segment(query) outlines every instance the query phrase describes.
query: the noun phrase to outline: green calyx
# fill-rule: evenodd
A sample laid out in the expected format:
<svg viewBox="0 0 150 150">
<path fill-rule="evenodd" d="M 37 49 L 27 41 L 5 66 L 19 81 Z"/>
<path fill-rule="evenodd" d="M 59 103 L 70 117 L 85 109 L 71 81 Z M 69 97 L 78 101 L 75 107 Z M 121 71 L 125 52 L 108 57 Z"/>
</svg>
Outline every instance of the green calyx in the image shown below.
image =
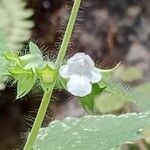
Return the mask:
<svg viewBox="0 0 150 150">
<path fill-rule="evenodd" d="M 32 76 L 33 74 L 33 73 L 32 69 L 24 69 L 20 64 L 16 63 L 15 67 L 8 69 L 8 71 L 13 77 L 22 76 Z"/>
<path fill-rule="evenodd" d="M 24 96 L 28 93 L 29 93 L 35 84 L 38 78 L 40 80 L 40 84 L 42 88 L 45 92 L 50 91 L 51 86 L 55 79 L 57 74 L 57 71 L 51 62 L 45 61 L 43 60 L 42 53 L 40 53 L 40 49 L 33 43 L 31 41 L 29 45 L 30 49 L 30 53 L 23 56 L 19 56 L 16 54 L 10 51 L 8 51 L 5 53 L 5 57 L 8 62 L 8 72 L 15 80 L 16 83 L 17 81 L 17 98 L 20 98 Z"/>
<path fill-rule="evenodd" d="M 29 64 L 27 63 L 34 61 L 35 57 L 33 54 L 26 54 L 26 55 L 19 57 L 19 62 L 20 62 L 22 66 L 25 66 Z"/>
<path fill-rule="evenodd" d="M 41 84 L 42 87 L 44 91 L 48 92 L 49 90 L 50 92 L 51 85 L 55 80 L 57 74 L 57 70 L 53 67 L 48 64 L 46 64 L 43 68 L 39 69 L 36 69 L 37 75 L 39 77 Z"/>
<path fill-rule="evenodd" d="M 24 69 L 20 64 L 16 63 L 16 64 L 13 68 L 9 68 L 8 72 L 14 77 L 17 83 L 17 99 L 21 98 L 30 92 L 30 91 L 33 87 L 35 83 L 36 79 L 36 76 L 35 78 L 34 73 L 32 69 Z"/>
</svg>

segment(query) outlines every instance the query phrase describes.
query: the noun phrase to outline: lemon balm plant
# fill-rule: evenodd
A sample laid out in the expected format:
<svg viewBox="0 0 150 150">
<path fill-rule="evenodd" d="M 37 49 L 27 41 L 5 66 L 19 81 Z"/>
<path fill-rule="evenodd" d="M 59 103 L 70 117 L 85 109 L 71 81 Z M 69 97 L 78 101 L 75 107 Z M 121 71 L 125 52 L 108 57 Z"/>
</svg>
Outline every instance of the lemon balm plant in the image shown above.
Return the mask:
<svg viewBox="0 0 150 150">
<path fill-rule="evenodd" d="M 47 67 L 46 69 L 42 68 L 42 69 L 38 71 L 40 76 L 41 84 L 44 87 L 45 91 L 41 104 L 31 131 L 31 132 L 28 137 L 27 141 L 25 145 L 24 150 L 28 150 L 32 149 L 33 144 L 37 136 L 38 132 L 40 128 L 46 112 L 53 90 L 55 86 L 58 74 L 58 70 L 62 63 L 66 53 L 67 49 L 71 36 L 76 19 L 78 11 L 80 6 L 81 0 L 75 0 L 74 3 L 70 17 L 68 24 L 61 47 L 57 57 L 56 62 L 52 65 L 54 65 L 54 70 L 51 65 L 47 64 L 46 67 Z M 48 88 L 45 89 L 45 85 L 46 87 L 48 84 Z M 50 78 L 47 76 L 51 76 Z"/>
<path fill-rule="evenodd" d="M 146 127 L 150 126 L 150 112 L 148 111 L 150 107 L 150 102 L 147 97 L 144 97 L 134 91 L 126 89 L 123 85 L 116 82 L 110 77 L 112 73 L 118 66 L 118 64 L 115 68 L 108 70 L 103 70 L 95 67 L 93 60 L 86 54 L 82 53 L 78 53 L 73 56 L 64 64 L 64 60 L 69 43 L 73 30 L 81 2 L 81 0 L 74 0 L 74 3 L 69 20 L 59 52 L 55 62 L 43 58 L 41 51 L 34 43 L 30 42 L 29 45 L 29 53 L 25 55 L 18 55 L 17 53 L 10 51 L 5 51 L 4 56 L 5 62 L 5 74 L 13 77 L 17 85 L 17 99 L 18 99 L 28 94 L 35 84 L 39 81 L 44 93 L 39 109 L 32 128 L 27 138 L 24 150 L 79 150 L 98 150 L 119 149 L 119 146 L 127 141 L 131 141 L 142 138 L 142 134 L 140 132 Z M 62 121 L 55 121 L 49 124 L 49 126 L 45 128 L 41 128 L 42 123 L 48 106 L 49 105 L 53 90 L 56 86 L 57 82 L 61 83 L 62 87 L 73 95 L 78 97 L 81 105 L 86 111 L 93 115 L 84 117 L 80 119 L 68 118 Z M 115 95 L 124 97 L 128 100 L 142 107 L 145 111 L 138 114 L 134 113 L 119 116 L 107 115 L 98 116 L 94 115 L 94 98 L 98 95 L 103 94 L 104 91 L 110 92 Z"/>
</svg>

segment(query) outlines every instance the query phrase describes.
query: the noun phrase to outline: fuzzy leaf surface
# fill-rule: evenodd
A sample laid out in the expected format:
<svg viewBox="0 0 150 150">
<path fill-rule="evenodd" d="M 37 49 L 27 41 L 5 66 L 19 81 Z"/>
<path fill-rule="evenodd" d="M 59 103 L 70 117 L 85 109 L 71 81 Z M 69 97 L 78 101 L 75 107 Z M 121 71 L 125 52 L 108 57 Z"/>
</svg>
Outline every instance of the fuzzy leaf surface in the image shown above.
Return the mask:
<svg viewBox="0 0 150 150">
<path fill-rule="evenodd" d="M 67 118 L 62 121 L 55 121 L 49 124 L 49 126 L 41 129 L 34 144 L 33 149 L 34 150 L 73 150 L 108 150 L 113 148 L 118 147 L 126 142 L 133 141 L 141 138 L 141 135 L 139 131 L 144 127 L 146 127 L 150 126 L 150 112 L 142 112 L 144 113 L 135 114 L 137 113 L 126 114 L 119 116 L 118 117 L 113 115 L 93 116 L 86 116 L 80 119 L 72 118 Z"/>
</svg>

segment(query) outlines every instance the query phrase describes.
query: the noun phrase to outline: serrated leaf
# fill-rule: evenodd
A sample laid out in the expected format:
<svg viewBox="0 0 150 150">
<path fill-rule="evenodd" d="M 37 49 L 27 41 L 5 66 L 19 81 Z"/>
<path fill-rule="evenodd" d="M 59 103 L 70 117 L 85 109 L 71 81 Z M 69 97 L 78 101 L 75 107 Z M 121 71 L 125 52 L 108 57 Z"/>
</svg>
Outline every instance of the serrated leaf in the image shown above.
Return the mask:
<svg viewBox="0 0 150 150">
<path fill-rule="evenodd" d="M 150 126 L 150 112 L 142 112 L 144 113 L 135 114 L 137 113 L 126 114 L 119 116 L 110 115 L 96 116 L 87 116 L 80 119 L 72 118 L 67 118 L 62 121 L 55 121 L 49 124 L 49 126 L 41 129 L 34 144 L 33 149 L 34 150 L 50 150 L 48 149 L 55 150 L 109 150 L 116 147 L 117 147 L 125 143 L 126 142 L 137 140 L 141 138 L 143 138 L 142 137 L 139 131 L 145 127 L 146 127 Z"/>
<path fill-rule="evenodd" d="M 34 25 L 33 21 L 32 21 L 28 18 L 31 18 L 33 14 L 33 11 L 30 9 L 26 9 L 26 3 L 21 0 L 15 0 L 11 1 L 7 0 L 1 0 L 0 3 L 0 16 L 1 20 L 0 29 L 4 31 L 7 41 L 7 45 L 8 49 L 16 51 L 16 50 L 20 50 L 24 45 L 24 43 L 30 39 L 31 35 L 31 29 Z M 12 23 L 13 21 L 13 25 Z"/>
</svg>

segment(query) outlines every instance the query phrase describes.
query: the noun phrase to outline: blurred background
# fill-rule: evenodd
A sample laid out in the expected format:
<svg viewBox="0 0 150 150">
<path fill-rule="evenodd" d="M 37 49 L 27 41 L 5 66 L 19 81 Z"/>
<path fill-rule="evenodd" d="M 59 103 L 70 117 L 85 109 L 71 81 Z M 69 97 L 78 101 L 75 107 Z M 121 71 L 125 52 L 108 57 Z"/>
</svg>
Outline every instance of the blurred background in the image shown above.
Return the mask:
<svg viewBox="0 0 150 150">
<path fill-rule="evenodd" d="M 143 94 L 149 95 L 150 87 L 150 0 L 82 0 L 82 4 L 80 10 L 71 42 L 68 51 L 67 58 L 77 52 L 84 52 L 90 55 L 96 63 L 97 67 L 104 68 L 110 68 L 115 66 L 118 62 L 122 62 L 121 66 L 114 75 L 114 77 L 128 84 L 138 91 L 143 92 Z M 15 100 L 16 94 L 16 88 L 11 86 L 10 84 L 4 84 L 7 79 L 3 78 L 4 83 L 0 85 L 1 90 L 0 93 L 0 150 L 21 150 L 26 138 L 27 134 L 31 128 L 39 106 L 42 95 L 42 91 L 34 89 L 32 91 L 29 95 L 20 100 Z M 24 0 L 27 4 L 24 9 L 29 9 L 33 11 L 33 15 L 28 19 L 34 23 L 34 25 L 31 29 L 31 33 L 29 38 L 26 42 L 30 39 L 38 45 L 42 49 L 44 54 L 49 56 L 51 59 L 55 59 L 61 43 L 63 35 L 73 2 L 70 0 Z M 62 119 L 67 116 L 80 117 L 87 114 L 85 111 L 80 108 L 77 99 L 64 91 L 58 90 L 54 90 L 52 103 L 47 112 L 43 126 L 45 126 L 51 121 L 55 119 Z M 95 98 L 95 109 L 98 115 L 110 113 L 118 115 L 127 112 L 138 112 L 142 110 L 130 103 L 125 103 L 123 99 L 116 97 L 105 92 L 103 96 Z M 146 150 L 150 149 L 146 145 L 145 141 L 136 142 L 137 146 L 131 145 L 133 150 Z M 123 148 L 129 150 L 128 145 Z"/>
</svg>

